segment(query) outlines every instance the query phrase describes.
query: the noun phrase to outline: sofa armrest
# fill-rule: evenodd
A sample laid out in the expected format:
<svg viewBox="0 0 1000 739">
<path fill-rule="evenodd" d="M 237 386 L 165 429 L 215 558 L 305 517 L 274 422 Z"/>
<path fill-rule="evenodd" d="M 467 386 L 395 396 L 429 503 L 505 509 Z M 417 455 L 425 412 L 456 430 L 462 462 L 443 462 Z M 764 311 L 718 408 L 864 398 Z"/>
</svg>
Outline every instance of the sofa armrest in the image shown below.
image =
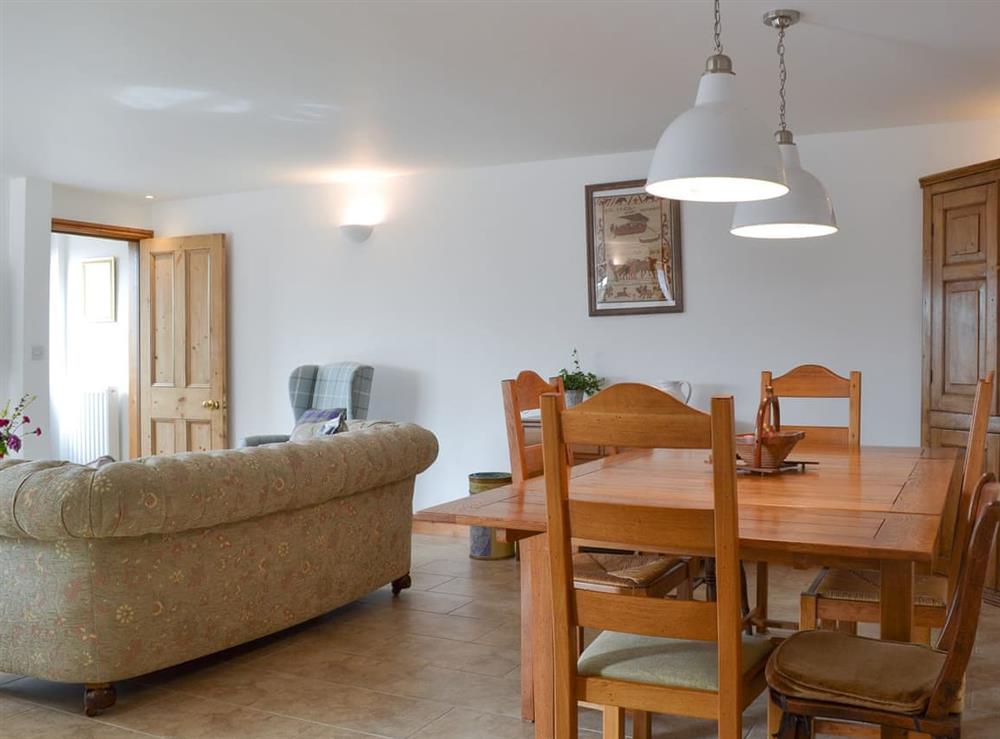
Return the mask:
<svg viewBox="0 0 1000 739">
<path fill-rule="evenodd" d="M 284 435 L 272 434 L 270 435 L 257 435 L 245 437 L 240 444 L 242 448 L 261 446 L 268 444 L 288 442 L 290 439 L 290 435 Z"/>
</svg>

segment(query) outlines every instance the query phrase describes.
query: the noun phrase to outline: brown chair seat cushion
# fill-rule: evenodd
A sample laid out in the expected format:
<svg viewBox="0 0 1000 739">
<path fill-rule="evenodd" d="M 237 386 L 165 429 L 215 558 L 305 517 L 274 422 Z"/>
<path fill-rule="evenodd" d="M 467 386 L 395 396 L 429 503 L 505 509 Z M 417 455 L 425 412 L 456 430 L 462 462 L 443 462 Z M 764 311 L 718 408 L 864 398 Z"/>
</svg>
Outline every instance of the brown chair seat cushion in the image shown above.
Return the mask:
<svg viewBox="0 0 1000 739">
<path fill-rule="evenodd" d="M 925 710 L 937 679 L 945 661 L 946 654 L 922 645 L 865 638 L 835 631 L 805 631 L 794 634 L 779 645 L 770 658 L 766 670 L 767 683 L 772 689 L 787 696 L 904 714 L 919 714 Z"/>
<path fill-rule="evenodd" d="M 816 595 L 822 598 L 878 603 L 880 599 L 880 573 L 876 570 L 848 570 L 832 568 L 828 570 L 816 591 Z M 947 577 L 931 574 L 916 574 L 914 581 L 914 605 L 933 607 L 946 608 L 947 598 Z"/>
<path fill-rule="evenodd" d="M 573 555 L 574 578 L 575 582 L 626 588 L 643 588 L 651 585 L 675 567 L 684 563 L 679 558 L 650 554 L 618 554 L 594 552 L 582 552 Z"/>
</svg>

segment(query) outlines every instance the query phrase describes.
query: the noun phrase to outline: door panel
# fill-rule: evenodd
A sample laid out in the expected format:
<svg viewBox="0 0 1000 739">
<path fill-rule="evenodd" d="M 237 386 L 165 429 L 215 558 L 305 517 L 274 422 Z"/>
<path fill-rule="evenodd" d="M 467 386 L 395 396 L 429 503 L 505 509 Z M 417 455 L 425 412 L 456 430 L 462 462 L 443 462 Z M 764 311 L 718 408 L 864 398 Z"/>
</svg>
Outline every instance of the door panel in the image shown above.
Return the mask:
<svg viewBox="0 0 1000 739">
<path fill-rule="evenodd" d="M 210 341 L 211 325 L 211 256 L 209 250 L 188 250 L 186 262 L 187 323 L 188 341 L 184 343 L 187 354 L 186 370 L 188 378 L 188 386 L 210 387 L 212 380 L 212 362 Z"/>
<path fill-rule="evenodd" d="M 212 434 L 211 423 L 206 421 L 187 421 L 186 426 L 187 430 L 186 447 L 192 451 L 207 451 L 212 449 Z"/>
<path fill-rule="evenodd" d="M 944 396 L 973 396 L 979 377 L 984 375 L 987 370 L 986 355 L 986 280 L 947 282 L 944 287 L 944 387 Z M 964 404 L 960 409 L 969 410 Z"/>
<path fill-rule="evenodd" d="M 140 245 L 140 317 L 141 331 L 140 367 L 141 383 L 140 427 L 142 455 L 227 448 L 228 438 L 226 399 L 226 276 L 224 235 L 209 235 L 143 240 Z"/>
<path fill-rule="evenodd" d="M 143 454 L 173 454 L 175 450 L 174 427 L 174 423 L 172 419 L 163 420 L 159 419 L 153 419 L 151 423 L 151 447 L 149 451 L 143 450 Z"/>
<path fill-rule="evenodd" d="M 988 183 L 937 194 L 932 197 L 930 369 L 929 411 L 970 412 L 977 380 L 990 370 L 997 368 L 997 183 Z M 997 402 L 994 398 L 992 412 L 996 414 Z"/>
<path fill-rule="evenodd" d="M 153 344 L 151 356 L 153 382 L 158 385 L 171 386 L 174 382 L 174 302 L 174 259 L 171 253 L 152 254 L 150 265 L 150 297 L 153 315 L 151 325 Z"/>
</svg>

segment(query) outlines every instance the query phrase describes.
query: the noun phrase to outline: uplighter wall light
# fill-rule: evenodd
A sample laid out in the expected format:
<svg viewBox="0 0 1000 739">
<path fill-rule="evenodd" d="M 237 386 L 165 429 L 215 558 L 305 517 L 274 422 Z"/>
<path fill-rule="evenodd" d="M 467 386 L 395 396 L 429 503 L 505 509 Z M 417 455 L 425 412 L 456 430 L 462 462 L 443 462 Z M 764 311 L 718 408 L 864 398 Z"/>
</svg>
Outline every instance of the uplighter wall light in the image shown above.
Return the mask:
<svg viewBox="0 0 1000 739">
<path fill-rule="evenodd" d="M 383 222 L 385 215 L 385 208 L 382 199 L 375 193 L 358 194 L 349 201 L 344 211 L 344 221 L 340 227 L 341 231 L 350 240 L 356 243 L 361 243 L 367 240 L 372 234 L 375 226 Z"/>
<path fill-rule="evenodd" d="M 374 228 L 374 224 L 344 224 L 340 226 L 341 232 L 350 240 L 356 243 L 361 243 L 365 241 L 372 235 Z"/>
</svg>

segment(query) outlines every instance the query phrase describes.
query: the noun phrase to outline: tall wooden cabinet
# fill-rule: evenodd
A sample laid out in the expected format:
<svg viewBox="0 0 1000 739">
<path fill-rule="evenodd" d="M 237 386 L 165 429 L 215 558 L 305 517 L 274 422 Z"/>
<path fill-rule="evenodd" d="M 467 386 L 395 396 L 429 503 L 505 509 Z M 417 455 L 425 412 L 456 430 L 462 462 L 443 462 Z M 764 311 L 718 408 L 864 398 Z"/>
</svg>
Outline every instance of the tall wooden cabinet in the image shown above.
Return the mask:
<svg viewBox="0 0 1000 739">
<path fill-rule="evenodd" d="M 923 195 L 923 364 L 922 439 L 923 445 L 965 447 L 976 381 L 991 369 L 1000 377 L 998 361 L 998 270 L 1000 266 L 1000 159 L 920 178 Z M 987 470 L 1000 475 L 1000 405 L 994 396 L 991 414 L 986 461 Z M 995 551 L 987 581 L 993 597 L 1000 601 L 1000 559 Z"/>
</svg>

